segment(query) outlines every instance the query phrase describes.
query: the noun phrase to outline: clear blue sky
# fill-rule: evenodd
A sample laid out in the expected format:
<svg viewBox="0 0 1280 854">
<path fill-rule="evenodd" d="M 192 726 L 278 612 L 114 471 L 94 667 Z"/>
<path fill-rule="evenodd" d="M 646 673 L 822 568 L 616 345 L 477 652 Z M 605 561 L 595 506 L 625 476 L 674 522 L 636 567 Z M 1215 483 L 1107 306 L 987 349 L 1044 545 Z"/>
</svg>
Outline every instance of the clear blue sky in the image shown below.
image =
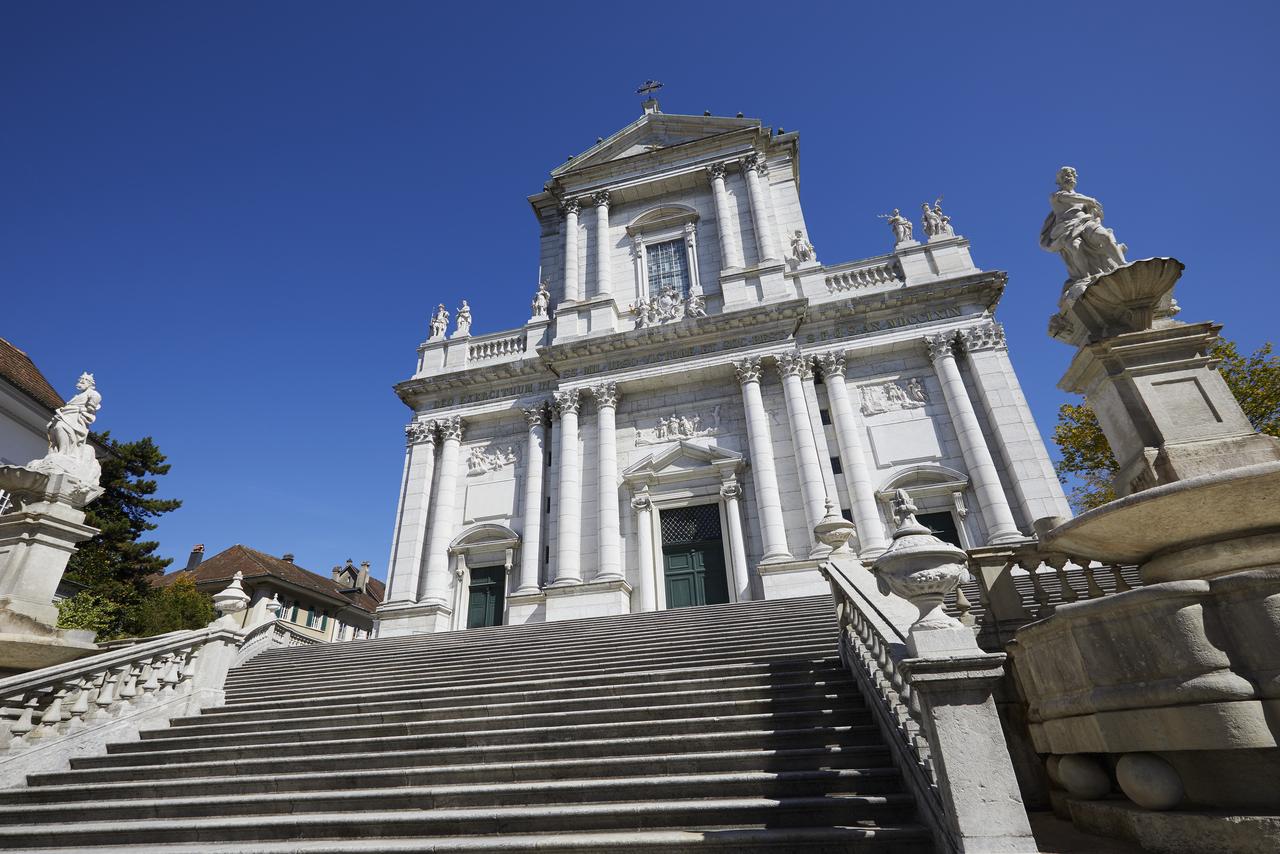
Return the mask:
<svg viewBox="0 0 1280 854">
<path fill-rule="evenodd" d="M 0 334 L 27 350 L 64 395 L 83 369 L 96 372 L 105 401 L 98 424 L 123 440 L 152 434 L 173 465 L 162 493 L 185 501 L 157 530 L 164 554 L 182 559 L 196 541 L 215 551 L 240 541 L 320 571 L 351 556 L 385 574 L 408 414 L 390 387 L 411 374 L 432 305 L 471 300 L 478 334 L 521 325 L 536 278 L 536 224 L 524 197 L 540 189 L 549 170 L 640 115 L 634 88 L 648 77 L 662 79 L 664 112 L 746 114 L 802 134 L 802 195 L 812 239 L 827 264 L 887 252 L 889 231 L 875 214 L 940 195 L 979 265 L 1011 274 L 1002 312 L 1014 361 L 1043 432 L 1051 431 L 1069 351 L 1043 333 L 1065 270 L 1036 244 L 1056 168 L 1072 163 L 1133 257 L 1173 254 L 1188 264 L 1178 295 L 1186 319 L 1216 319 L 1247 349 L 1275 336 L 1277 217 L 1270 212 L 1279 124 L 1276 3 L 970 3 L 688 4 L 637 9 L 608 3 L 479 4 L 274 2 L 7 3 L 0 12 Z"/>
</svg>

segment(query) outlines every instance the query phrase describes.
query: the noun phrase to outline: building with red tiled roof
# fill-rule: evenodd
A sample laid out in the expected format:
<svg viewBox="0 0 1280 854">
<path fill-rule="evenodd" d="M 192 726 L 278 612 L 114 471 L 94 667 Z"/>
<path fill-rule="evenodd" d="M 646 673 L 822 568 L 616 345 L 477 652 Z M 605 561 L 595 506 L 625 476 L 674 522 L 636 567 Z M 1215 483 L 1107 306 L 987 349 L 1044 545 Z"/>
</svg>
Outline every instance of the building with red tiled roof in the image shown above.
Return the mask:
<svg viewBox="0 0 1280 854">
<path fill-rule="evenodd" d="M 21 465 L 44 456 L 47 449 L 46 427 L 54 411 L 65 402 L 26 353 L 5 339 L 0 338 L 0 463 Z"/>
<path fill-rule="evenodd" d="M 281 617 L 295 624 L 301 630 L 328 641 L 345 641 L 369 636 L 373 631 L 376 607 L 383 597 L 383 582 L 370 577 L 367 562 L 358 568 L 348 560 L 345 566 L 336 566 L 327 577 L 298 566 L 290 553 L 276 557 L 237 543 L 204 561 L 202 544 L 194 547 L 186 568 L 156 579 L 156 584 L 167 585 L 185 574 L 195 581 L 197 589 L 212 595 L 224 589 L 238 571 L 244 575 L 242 585 L 254 603 L 277 596 L 284 606 Z"/>
</svg>

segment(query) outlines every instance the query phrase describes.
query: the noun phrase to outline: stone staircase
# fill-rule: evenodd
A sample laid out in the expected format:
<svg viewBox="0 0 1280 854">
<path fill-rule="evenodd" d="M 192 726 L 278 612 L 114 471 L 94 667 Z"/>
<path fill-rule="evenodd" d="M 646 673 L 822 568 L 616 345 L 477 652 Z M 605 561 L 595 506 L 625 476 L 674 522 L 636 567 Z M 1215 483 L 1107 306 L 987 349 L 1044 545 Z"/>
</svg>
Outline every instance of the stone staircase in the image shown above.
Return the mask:
<svg viewBox="0 0 1280 854">
<path fill-rule="evenodd" d="M 28 788 L 0 791 L 0 849 L 106 852 L 571 852 L 606 851 L 933 852 L 933 843 L 854 684 L 837 657 L 833 602 L 826 596 L 273 650 L 230 673 L 225 704 L 95 755 L 72 759 L 71 770 L 31 776 Z"/>
</svg>

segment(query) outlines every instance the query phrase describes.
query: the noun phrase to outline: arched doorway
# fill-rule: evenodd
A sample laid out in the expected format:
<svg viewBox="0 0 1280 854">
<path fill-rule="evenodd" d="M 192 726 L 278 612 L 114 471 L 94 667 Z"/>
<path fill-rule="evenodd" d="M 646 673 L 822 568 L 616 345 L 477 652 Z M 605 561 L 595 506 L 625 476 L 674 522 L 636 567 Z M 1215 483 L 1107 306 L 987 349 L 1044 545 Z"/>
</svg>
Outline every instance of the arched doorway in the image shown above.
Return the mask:
<svg viewBox="0 0 1280 854">
<path fill-rule="evenodd" d="M 506 526 L 490 523 L 475 526 L 463 532 L 450 544 L 449 551 L 454 560 L 453 625 L 454 630 L 500 625 L 506 623 L 506 603 L 511 574 L 520 540 L 519 535 Z"/>
</svg>

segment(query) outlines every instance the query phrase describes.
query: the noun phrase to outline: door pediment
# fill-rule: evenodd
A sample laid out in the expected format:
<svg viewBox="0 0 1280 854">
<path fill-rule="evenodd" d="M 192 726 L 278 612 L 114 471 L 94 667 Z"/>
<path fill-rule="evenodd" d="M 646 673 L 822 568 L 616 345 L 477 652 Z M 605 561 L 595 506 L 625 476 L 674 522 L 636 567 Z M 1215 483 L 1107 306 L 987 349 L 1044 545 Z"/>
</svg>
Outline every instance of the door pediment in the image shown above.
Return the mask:
<svg viewBox="0 0 1280 854">
<path fill-rule="evenodd" d="M 657 451 L 627 468 L 623 473 L 623 479 L 633 487 L 702 478 L 713 479 L 718 482 L 735 475 L 745 466 L 745 460 L 741 454 L 712 444 L 706 445 L 696 444 L 689 440 L 679 440 L 661 451 Z"/>
</svg>

